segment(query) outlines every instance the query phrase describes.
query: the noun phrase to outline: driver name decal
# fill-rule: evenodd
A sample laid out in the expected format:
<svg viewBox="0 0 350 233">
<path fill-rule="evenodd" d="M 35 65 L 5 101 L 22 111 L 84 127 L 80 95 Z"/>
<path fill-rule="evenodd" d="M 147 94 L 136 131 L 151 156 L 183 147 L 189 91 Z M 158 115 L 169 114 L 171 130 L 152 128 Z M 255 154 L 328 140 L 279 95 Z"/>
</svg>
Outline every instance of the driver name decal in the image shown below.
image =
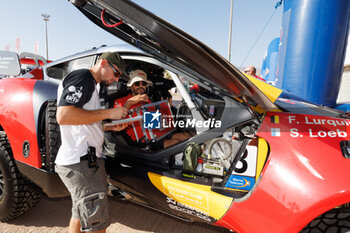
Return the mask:
<svg viewBox="0 0 350 233">
<path fill-rule="evenodd" d="M 341 139 L 349 137 L 349 132 L 347 132 L 347 126 L 350 126 L 350 121 L 345 119 L 318 116 L 297 114 L 296 115 L 278 114 L 274 114 L 269 117 L 270 121 L 272 127 L 268 130 L 272 136 L 279 137 L 284 136 L 288 136 L 292 138 L 301 138 L 305 137 L 314 138 L 324 138 L 328 139 L 333 138 L 339 138 Z M 277 126 L 277 123 L 279 128 L 275 128 L 272 126 Z"/>
</svg>

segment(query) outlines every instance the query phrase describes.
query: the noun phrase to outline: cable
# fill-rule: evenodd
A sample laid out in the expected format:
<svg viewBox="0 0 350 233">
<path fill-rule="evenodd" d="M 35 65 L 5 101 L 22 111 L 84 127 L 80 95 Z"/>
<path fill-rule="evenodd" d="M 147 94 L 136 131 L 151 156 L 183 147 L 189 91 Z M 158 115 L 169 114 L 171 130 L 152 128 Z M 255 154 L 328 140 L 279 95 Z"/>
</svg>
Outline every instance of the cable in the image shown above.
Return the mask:
<svg viewBox="0 0 350 233">
<path fill-rule="evenodd" d="M 242 65 L 243 65 L 250 54 L 250 53 L 255 46 L 258 41 L 262 35 L 266 28 L 269 23 L 270 22 L 278 7 L 281 6 L 283 0 L 280 0 L 276 3 L 275 8 L 272 14 L 268 20 L 265 24 L 262 30 L 257 38 L 249 50 L 247 54 L 243 60 L 240 66 L 238 67 L 242 67 Z"/>
<path fill-rule="evenodd" d="M 105 26 L 110 28 L 119 26 L 119 25 L 123 24 L 122 20 L 119 21 L 121 22 L 118 22 L 112 25 L 106 23 L 104 19 L 104 14 L 105 10 L 104 8 L 101 12 L 101 18 L 102 22 L 104 25 Z"/>
</svg>

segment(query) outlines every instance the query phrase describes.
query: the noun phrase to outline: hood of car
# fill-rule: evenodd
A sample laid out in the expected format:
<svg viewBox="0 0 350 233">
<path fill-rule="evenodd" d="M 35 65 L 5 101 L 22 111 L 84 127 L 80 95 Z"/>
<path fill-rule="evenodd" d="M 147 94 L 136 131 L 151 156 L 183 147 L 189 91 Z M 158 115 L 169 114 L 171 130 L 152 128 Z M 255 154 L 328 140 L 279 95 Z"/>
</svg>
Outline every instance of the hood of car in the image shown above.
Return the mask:
<svg viewBox="0 0 350 233">
<path fill-rule="evenodd" d="M 157 16 L 129 0 L 70 0 L 83 14 L 100 27 L 128 43 L 158 58 L 191 74 L 198 79 L 198 81 L 205 84 L 214 86 L 216 91 L 219 92 L 232 95 L 239 98 L 246 98 L 252 105 L 257 104 L 266 111 L 277 108 L 259 89 L 236 68 L 220 55 L 201 42 Z"/>
</svg>

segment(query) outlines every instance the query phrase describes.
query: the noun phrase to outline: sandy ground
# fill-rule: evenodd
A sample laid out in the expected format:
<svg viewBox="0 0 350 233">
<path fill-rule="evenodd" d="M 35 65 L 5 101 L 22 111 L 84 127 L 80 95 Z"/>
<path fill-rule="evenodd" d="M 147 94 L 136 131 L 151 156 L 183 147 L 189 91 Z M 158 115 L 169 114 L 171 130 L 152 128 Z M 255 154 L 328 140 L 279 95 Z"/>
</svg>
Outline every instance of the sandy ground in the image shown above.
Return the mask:
<svg viewBox="0 0 350 233">
<path fill-rule="evenodd" d="M 123 233 L 146 232 L 173 233 L 183 232 L 200 233 L 228 233 L 231 232 L 225 229 L 200 223 L 189 223 L 181 221 L 177 219 L 137 205 L 128 202 L 116 201 L 110 199 L 113 222 L 106 231 L 110 233 Z M 69 198 L 50 199 L 44 195 L 37 205 L 27 213 L 8 223 L 0 223 L 0 233 L 60 233 L 67 232 L 67 227 L 70 217 L 71 202 Z"/>
</svg>

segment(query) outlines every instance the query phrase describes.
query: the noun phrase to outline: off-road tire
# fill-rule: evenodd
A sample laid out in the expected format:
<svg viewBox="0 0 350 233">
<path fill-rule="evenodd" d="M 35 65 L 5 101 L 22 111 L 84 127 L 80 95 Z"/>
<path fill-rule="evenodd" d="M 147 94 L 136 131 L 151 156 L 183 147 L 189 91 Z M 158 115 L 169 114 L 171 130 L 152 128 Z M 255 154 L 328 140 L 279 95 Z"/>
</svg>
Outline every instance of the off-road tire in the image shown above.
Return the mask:
<svg viewBox="0 0 350 233">
<path fill-rule="evenodd" d="M 300 233 L 343 233 L 350 232 L 350 208 L 348 207 L 339 207 L 341 208 L 336 208 L 329 211 L 324 214 L 321 215 L 309 223 Z"/>
<path fill-rule="evenodd" d="M 46 159 L 46 165 L 48 168 L 49 172 L 54 172 L 54 162 L 59 148 L 61 144 L 60 129 L 56 119 L 57 101 L 53 100 L 48 101 L 48 102 L 45 114 L 45 137 Z"/>
<path fill-rule="evenodd" d="M 19 216 L 23 214 L 29 210 L 37 203 L 40 198 L 41 194 L 41 189 L 33 183 L 22 175 L 19 171 L 17 167 L 13 158 L 12 151 L 8 140 L 4 132 L 0 132 L 0 220 L 4 222 L 8 221 Z"/>
</svg>

